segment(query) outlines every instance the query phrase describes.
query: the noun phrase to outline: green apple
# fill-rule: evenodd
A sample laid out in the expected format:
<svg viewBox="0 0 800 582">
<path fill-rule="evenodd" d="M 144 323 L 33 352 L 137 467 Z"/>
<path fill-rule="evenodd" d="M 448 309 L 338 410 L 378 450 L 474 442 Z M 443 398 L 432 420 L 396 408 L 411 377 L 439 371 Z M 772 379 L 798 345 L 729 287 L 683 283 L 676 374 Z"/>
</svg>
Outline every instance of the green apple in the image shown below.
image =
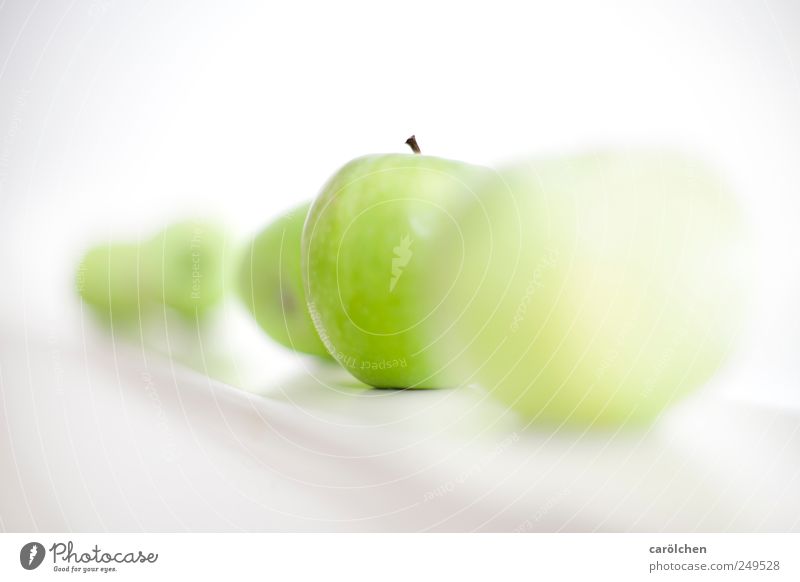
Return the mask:
<svg viewBox="0 0 800 582">
<path fill-rule="evenodd" d="M 459 227 L 451 211 L 466 199 L 472 198 L 475 185 L 493 173 L 487 169 L 433 156 L 410 154 L 388 154 L 363 157 L 349 162 L 332 177 L 312 204 L 302 237 L 303 276 L 309 309 L 322 342 L 335 359 L 361 381 L 376 387 L 434 388 L 453 384 L 446 364 L 435 357 L 431 344 L 437 340 L 425 334 L 426 324 L 447 294 L 447 288 L 438 292 L 428 283 L 432 268 L 439 264 L 439 250 L 432 242 L 443 236 L 457 238 Z"/>
<path fill-rule="evenodd" d="M 311 203 L 305 203 L 270 224 L 247 245 L 240 259 L 237 288 L 240 297 L 261 328 L 278 343 L 300 352 L 328 358 L 329 354 L 320 340 L 309 315 L 303 287 L 301 261 L 301 237 L 304 223 Z"/>
<path fill-rule="evenodd" d="M 185 221 L 166 227 L 145 244 L 144 254 L 147 260 L 147 281 L 149 291 L 155 300 L 168 306 L 187 318 L 203 317 L 208 310 L 218 304 L 224 292 L 225 274 L 226 241 L 224 232 L 214 225 L 200 221 Z"/>
<path fill-rule="evenodd" d="M 609 424 L 650 421 L 671 403 L 708 380 L 731 352 L 745 312 L 747 263 L 745 227 L 735 198 L 713 173 L 692 159 L 664 151 L 643 151 L 635 153 L 609 152 L 525 163 L 502 172 L 501 181 L 486 184 L 478 199 L 468 202 L 458 217 L 463 239 L 442 231 L 434 243 L 440 251 L 438 264 L 428 275 L 435 289 L 453 289 L 426 333 L 432 337 L 447 325 L 454 330 L 439 357 L 449 358 L 457 351 L 462 382 L 476 381 L 527 418 L 558 423 Z M 454 265 L 462 256 L 468 257 L 462 270 Z"/>
<path fill-rule="evenodd" d="M 202 317 L 219 302 L 224 290 L 224 276 L 225 236 L 218 227 L 198 221 L 188 221 L 168 226 L 151 239 L 141 244 L 123 242 L 96 246 L 85 254 L 78 268 L 76 279 L 78 291 L 83 301 L 101 315 L 117 322 L 137 319 L 143 314 L 165 305 L 187 318 Z"/>
<path fill-rule="evenodd" d="M 139 246 L 135 244 L 114 243 L 95 246 L 87 251 L 80 262 L 76 276 L 76 285 L 80 298 L 102 318 L 120 323 L 137 319 L 143 302 L 148 300 L 147 296 L 142 297 L 142 289 L 143 283 L 140 278 L 141 255 Z"/>
</svg>

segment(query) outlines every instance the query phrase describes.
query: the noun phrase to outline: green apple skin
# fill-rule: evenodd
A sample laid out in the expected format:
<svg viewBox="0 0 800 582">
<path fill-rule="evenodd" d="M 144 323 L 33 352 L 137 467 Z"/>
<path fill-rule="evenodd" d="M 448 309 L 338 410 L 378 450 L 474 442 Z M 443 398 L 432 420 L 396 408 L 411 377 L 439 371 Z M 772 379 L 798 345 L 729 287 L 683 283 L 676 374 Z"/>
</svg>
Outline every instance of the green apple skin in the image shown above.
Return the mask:
<svg viewBox="0 0 800 582">
<path fill-rule="evenodd" d="M 665 408 L 708 380 L 731 353 L 746 310 L 748 261 L 746 229 L 735 198 L 715 175 L 696 161 L 675 153 L 654 150 L 629 153 L 612 151 L 522 164 L 501 172 L 502 179 L 481 192 L 481 204 L 470 202 L 459 218 L 465 240 L 454 240 L 445 232 L 436 244 L 441 249 L 439 269 L 430 275 L 438 287 L 455 287 L 436 326 L 454 323 L 456 348 L 464 350 L 460 360 L 461 382 L 476 381 L 526 419 L 558 424 L 613 425 L 647 423 Z M 463 252 L 469 257 L 460 273 L 448 266 Z"/>
<path fill-rule="evenodd" d="M 148 290 L 153 300 L 169 307 L 189 319 L 202 318 L 221 301 L 225 287 L 226 239 L 224 230 L 210 223 L 196 220 L 177 223 L 165 228 L 145 243 L 143 253 L 146 260 Z"/>
<path fill-rule="evenodd" d="M 446 288 L 436 297 L 427 280 L 439 251 L 431 242 L 443 233 L 458 238 L 458 225 L 450 211 L 464 199 L 473 197 L 475 185 L 492 173 L 486 169 L 432 156 L 408 154 L 387 154 L 363 157 L 351 161 L 329 180 L 311 206 L 302 237 L 303 275 L 309 310 L 322 342 L 335 359 L 361 381 L 375 387 L 404 388 L 436 388 L 453 384 L 446 363 L 438 360 L 432 347 L 438 338 L 426 336 L 426 324 L 447 292 Z"/>
<path fill-rule="evenodd" d="M 260 327 L 275 341 L 295 351 L 326 358 L 331 358 L 319 338 L 308 311 L 302 279 L 301 252 L 301 240 L 303 228 L 311 202 L 299 206 L 269 225 L 250 241 L 240 259 L 237 287 L 239 296 Z"/>
<path fill-rule="evenodd" d="M 76 288 L 81 298 L 98 316 L 110 322 L 122 323 L 138 319 L 141 309 L 148 300 L 146 294 L 142 293 L 143 283 L 140 276 L 141 256 L 139 245 L 133 244 L 113 243 L 96 246 L 87 251 L 80 262 L 76 276 Z"/>
</svg>

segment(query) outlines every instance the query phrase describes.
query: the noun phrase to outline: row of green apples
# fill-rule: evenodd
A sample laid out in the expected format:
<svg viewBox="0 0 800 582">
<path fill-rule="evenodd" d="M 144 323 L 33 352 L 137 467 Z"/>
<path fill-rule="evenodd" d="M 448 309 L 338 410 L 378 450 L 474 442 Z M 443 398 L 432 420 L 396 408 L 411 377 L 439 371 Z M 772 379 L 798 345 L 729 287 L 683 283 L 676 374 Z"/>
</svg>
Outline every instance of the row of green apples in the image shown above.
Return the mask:
<svg viewBox="0 0 800 582">
<path fill-rule="evenodd" d="M 475 383 L 529 419 L 543 422 L 617 425 L 650 421 L 671 403 L 709 379 L 731 353 L 743 319 L 746 296 L 747 255 L 744 221 L 734 196 L 712 172 L 691 158 L 663 150 L 593 152 L 565 158 L 539 159 L 496 170 L 421 154 L 411 139 L 415 153 L 364 156 L 348 163 L 329 180 L 316 198 L 268 226 L 237 255 L 237 291 L 258 323 L 273 339 L 300 352 L 335 360 L 366 385 L 391 388 L 443 388 Z M 116 317 L 127 316 L 149 303 L 167 305 L 188 315 L 201 315 L 222 296 L 222 235 L 211 227 L 188 223 L 170 227 L 144 245 L 109 245 L 89 251 L 80 268 L 83 300 Z"/>
</svg>

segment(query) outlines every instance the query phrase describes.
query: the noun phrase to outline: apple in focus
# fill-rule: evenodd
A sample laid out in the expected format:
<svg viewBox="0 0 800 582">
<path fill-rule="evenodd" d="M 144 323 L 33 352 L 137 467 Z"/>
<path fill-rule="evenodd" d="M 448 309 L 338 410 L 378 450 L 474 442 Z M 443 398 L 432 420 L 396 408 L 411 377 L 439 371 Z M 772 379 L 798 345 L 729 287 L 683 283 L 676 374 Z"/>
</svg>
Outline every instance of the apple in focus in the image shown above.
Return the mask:
<svg viewBox="0 0 800 582">
<path fill-rule="evenodd" d="M 456 161 L 416 153 L 365 156 L 349 162 L 329 180 L 311 206 L 302 237 L 303 278 L 309 310 L 321 340 L 331 355 L 355 377 L 374 387 L 405 388 L 434 388 L 453 385 L 455 378 L 450 374 L 448 360 L 439 358 L 435 345 L 441 339 L 429 334 L 428 323 L 448 293 L 448 289 L 436 289 L 429 284 L 430 275 L 440 264 L 440 251 L 435 242 L 443 237 L 456 239 L 461 235 L 453 211 L 467 199 L 474 197 L 476 185 L 492 174 L 490 170 Z"/>
</svg>

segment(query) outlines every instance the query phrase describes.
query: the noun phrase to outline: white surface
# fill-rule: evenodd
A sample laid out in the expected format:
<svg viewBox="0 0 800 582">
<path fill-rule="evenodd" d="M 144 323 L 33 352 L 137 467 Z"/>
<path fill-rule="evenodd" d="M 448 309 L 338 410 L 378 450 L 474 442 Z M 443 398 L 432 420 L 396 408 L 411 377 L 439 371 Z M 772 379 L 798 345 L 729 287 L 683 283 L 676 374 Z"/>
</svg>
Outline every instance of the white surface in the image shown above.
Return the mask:
<svg viewBox="0 0 800 582">
<path fill-rule="evenodd" d="M 622 529 L 797 529 L 798 417 L 800 406 L 800 243 L 796 226 L 800 210 L 800 15 L 793 1 L 683 2 L 494 2 L 489 6 L 408 1 L 387 8 L 373 2 L 285 3 L 108 2 L 37 3 L 9 0 L 0 4 L 0 363 L 3 405 L 0 428 L 0 528 L 5 529 Z M 739 192 L 751 219 L 757 262 L 752 277 L 756 292 L 751 326 L 736 360 L 697 400 L 675 410 L 647 436 L 521 430 L 508 420 L 476 436 L 494 418 L 461 413 L 472 406 L 467 393 L 341 393 L 319 385 L 298 359 L 269 344 L 234 306 L 221 313 L 220 333 L 209 339 L 161 344 L 161 351 L 261 396 L 249 396 L 118 338 L 116 346 L 81 313 L 71 289 L 74 264 L 82 249 L 96 239 L 146 236 L 159 224 L 186 214 L 212 214 L 226 219 L 238 239 L 248 235 L 284 209 L 311 197 L 335 169 L 355 155 L 399 149 L 412 132 L 426 152 L 481 163 L 605 144 L 674 144 L 718 164 Z M 493 454 L 510 432 L 520 438 Z"/>
<path fill-rule="evenodd" d="M 248 394 L 131 345 L 113 345 L 101 334 L 89 332 L 85 340 L 38 342 L 15 336 L 1 344 L 2 419 L 10 438 L 2 450 L 0 470 L 2 525 L 6 530 L 152 531 L 195 530 L 473 531 L 787 531 L 800 529 L 799 414 L 713 397 L 688 401 L 647 431 L 604 432 L 524 427 L 499 408 L 484 405 L 481 392 L 450 390 L 415 392 L 365 390 L 336 368 L 311 363 L 285 378 L 260 387 L 261 395 Z"/>
</svg>

